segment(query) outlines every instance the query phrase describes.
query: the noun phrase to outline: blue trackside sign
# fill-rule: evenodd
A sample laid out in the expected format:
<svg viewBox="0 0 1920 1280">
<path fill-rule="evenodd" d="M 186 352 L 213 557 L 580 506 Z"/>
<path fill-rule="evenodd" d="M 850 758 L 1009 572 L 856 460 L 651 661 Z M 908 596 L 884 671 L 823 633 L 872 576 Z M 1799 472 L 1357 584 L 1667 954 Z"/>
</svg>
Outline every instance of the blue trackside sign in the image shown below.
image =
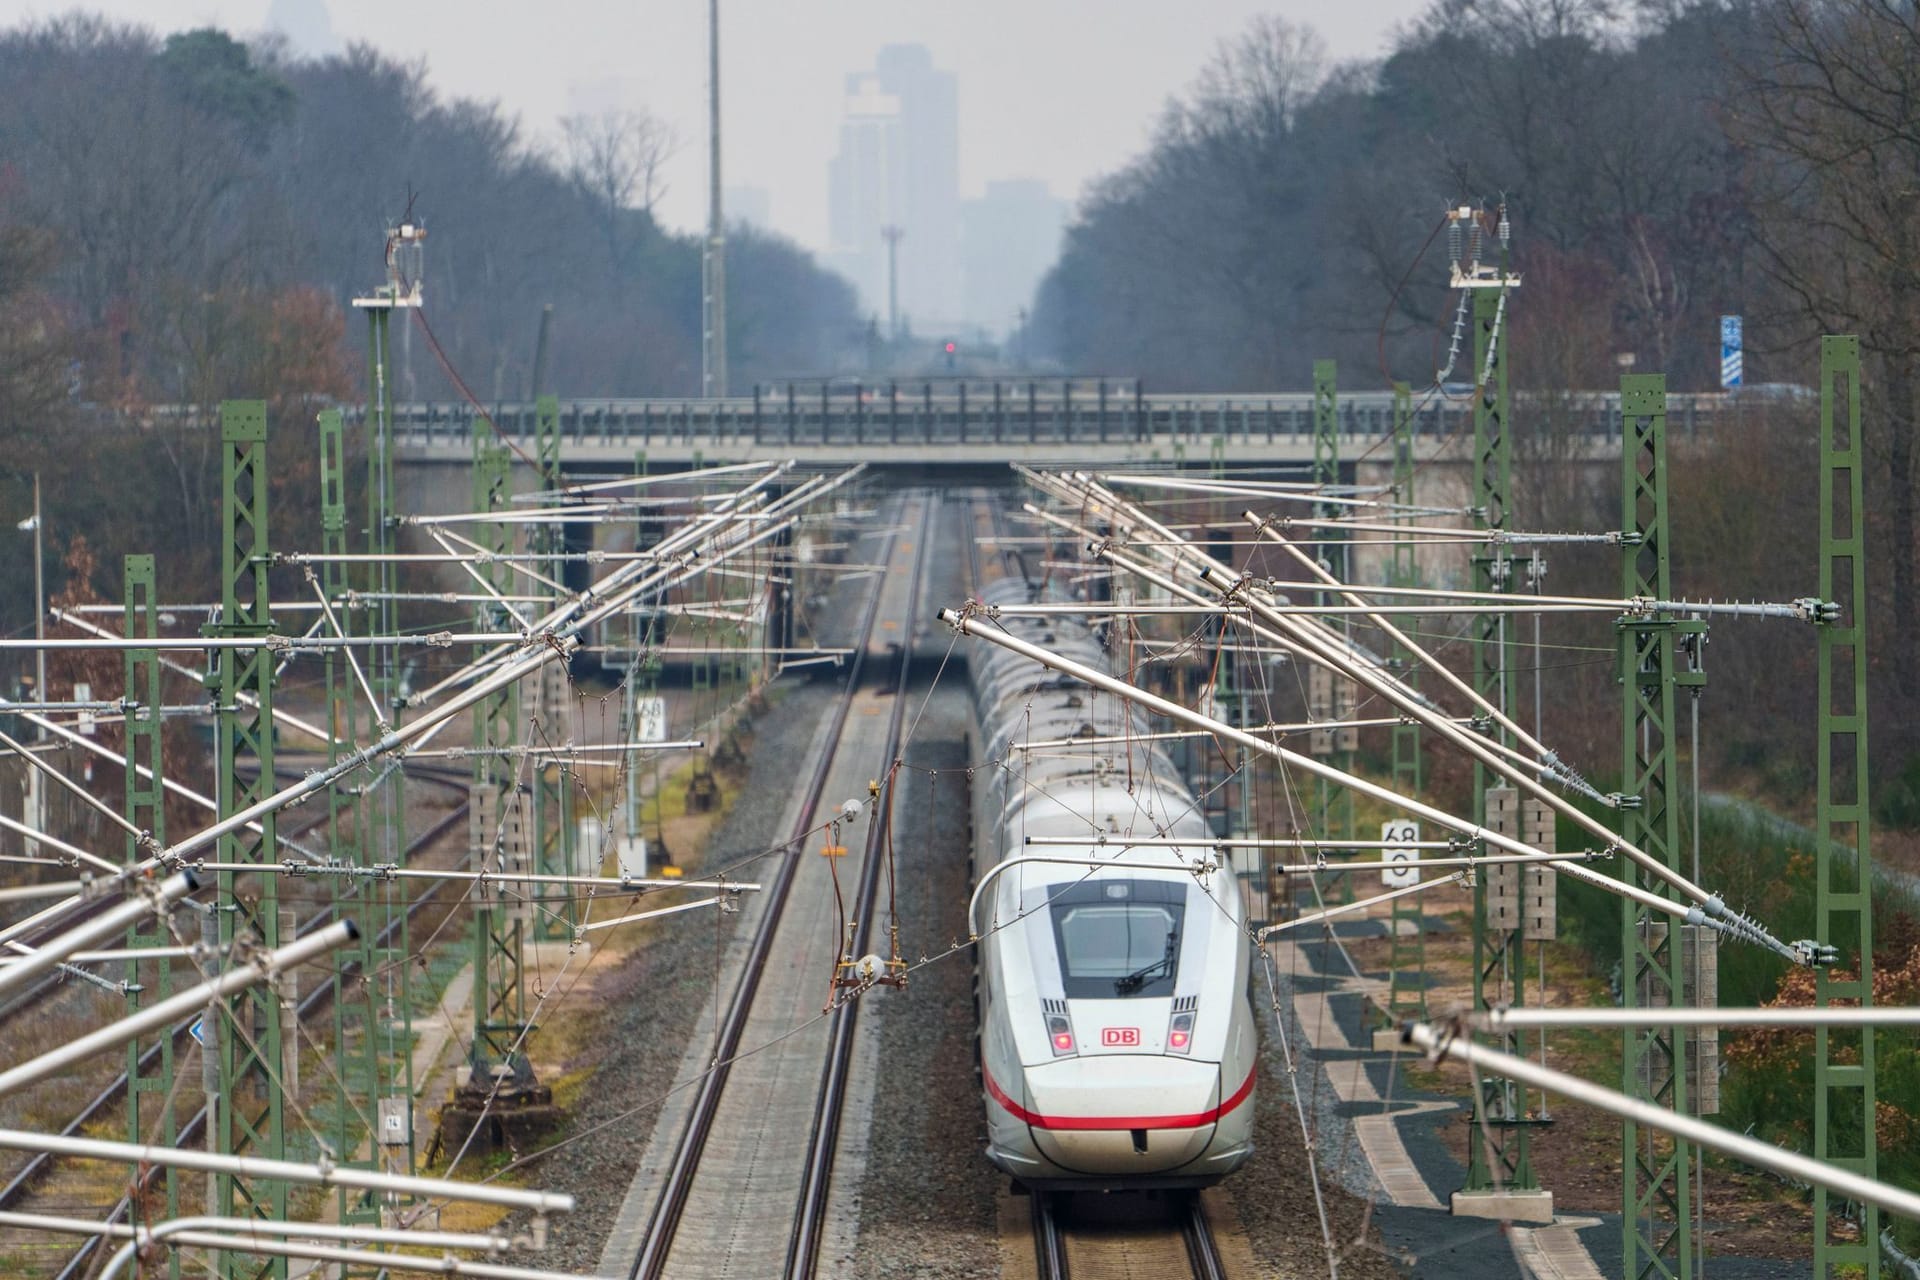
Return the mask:
<svg viewBox="0 0 1920 1280">
<path fill-rule="evenodd" d="M 1725 315 L 1720 318 L 1721 382 L 1722 389 L 1733 389 L 1742 386 L 1744 373 L 1743 336 L 1743 321 L 1740 315 Z"/>
</svg>

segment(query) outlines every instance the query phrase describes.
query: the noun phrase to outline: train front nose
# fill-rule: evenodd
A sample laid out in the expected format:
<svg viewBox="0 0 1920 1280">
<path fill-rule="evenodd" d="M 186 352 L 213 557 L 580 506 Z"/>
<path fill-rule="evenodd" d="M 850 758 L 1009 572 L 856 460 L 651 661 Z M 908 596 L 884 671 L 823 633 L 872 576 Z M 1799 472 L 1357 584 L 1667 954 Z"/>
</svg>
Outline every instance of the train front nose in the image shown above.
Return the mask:
<svg viewBox="0 0 1920 1280">
<path fill-rule="evenodd" d="M 1221 1102 L 1219 1066 L 1155 1055 L 1109 1054 L 1061 1059 L 1026 1069 L 1030 1129 L 1040 1153 L 1059 1166 L 1086 1175 L 1133 1175 L 1171 1172 L 1201 1157 L 1212 1137 Z"/>
</svg>

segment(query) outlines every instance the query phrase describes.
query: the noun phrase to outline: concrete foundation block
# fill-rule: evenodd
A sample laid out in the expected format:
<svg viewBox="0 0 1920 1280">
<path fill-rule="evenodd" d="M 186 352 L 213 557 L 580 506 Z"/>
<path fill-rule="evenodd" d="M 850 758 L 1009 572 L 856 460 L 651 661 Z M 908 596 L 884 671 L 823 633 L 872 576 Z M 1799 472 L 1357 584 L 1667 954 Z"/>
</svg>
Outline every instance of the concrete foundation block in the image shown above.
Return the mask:
<svg viewBox="0 0 1920 1280">
<path fill-rule="evenodd" d="M 1457 1191 L 1451 1194 L 1450 1209 L 1453 1216 L 1533 1223 L 1550 1224 L 1554 1219 L 1552 1191 L 1544 1190 L 1525 1191 L 1506 1190 L 1502 1191 Z"/>
</svg>

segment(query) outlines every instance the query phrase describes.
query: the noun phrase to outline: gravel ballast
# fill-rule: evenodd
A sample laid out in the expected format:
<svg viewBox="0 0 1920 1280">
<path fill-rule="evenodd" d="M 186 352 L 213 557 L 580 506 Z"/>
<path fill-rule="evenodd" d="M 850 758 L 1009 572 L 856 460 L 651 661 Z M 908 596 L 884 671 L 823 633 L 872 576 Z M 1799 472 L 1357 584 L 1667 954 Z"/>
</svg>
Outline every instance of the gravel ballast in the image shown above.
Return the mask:
<svg viewBox="0 0 1920 1280">
<path fill-rule="evenodd" d="M 984 1119 L 974 1064 L 971 950 L 964 950 L 913 972 L 906 992 L 870 995 L 864 1008 L 869 1033 L 878 1034 L 878 1075 L 861 1200 L 860 1233 L 854 1274 L 861 1277 L 973 1277 L 998 1274 L 995 1195 L 1001 1180 L 982 1153 Z M 969 801 L 965 733 L 969 699 L 950 666 L 905 751 L 895 836 L 903 955 L 911 962 L 946 949 L 965 935 Z M 923 685 L 911 693 L 910 720 L 927 693 Z"/>
<path fill-rule="evenodd" d="M 598 1264 L 612 1223 L 626 1195 L 643 1148 L 704 1009 L 714 1004 L 715 928 L 735 929 L 739 917 L 702 914 L 673 922 L 596 985 L 596 997 L 608 1005 L 599 1040 L 607 1048 L 569 1120 L 567 1132 L 578 1136 L 525 1171 L 526 1184 L 574 1194 L 576 1210 L 552 1218 L 549 1249 L 540 1256 L 539 1266 L 590 1273 Z M 837 682 L 828 677 L 791 690 L 754 724 L 756 739 L 746 782 L 708 844 L 703 865 L 717 868 L 774 845 L 791 833 L 779 829 L 795 783 L 794 762 L 805 757 L 820 719 L 828 713 L 837 693 Z M 764 861 L 752 875 L 767 877 L 770 864 Z"/>
</svg>

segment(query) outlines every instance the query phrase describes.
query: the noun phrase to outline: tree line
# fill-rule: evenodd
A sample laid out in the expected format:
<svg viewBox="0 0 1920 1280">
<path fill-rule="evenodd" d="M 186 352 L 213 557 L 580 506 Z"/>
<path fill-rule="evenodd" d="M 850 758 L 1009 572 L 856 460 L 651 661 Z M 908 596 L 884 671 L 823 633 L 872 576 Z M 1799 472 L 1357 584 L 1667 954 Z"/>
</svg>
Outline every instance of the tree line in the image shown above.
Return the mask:
<svg viewBox="0 0 1920 1280">
<path fill-rule="evenodd" d="M 1091 190 L 1035 303 L 1034 341 L 1064 366 L 1138 373 L 1154 391 L 1305 389 L 1314 357 L 1337 357 L 1343 387 L 1430 386 L 1448 365 L 1455 306 L 1442 219 L 1449 205 L 1504 206 L 1513 228 L 1511 264 L 1525 282 L 1510 298 L 1511 385 L 1532 394 L 1516 410 L 1519 523 L 1552 529 L 1620 527 L 1619 478 L 1574 466 L 1553 392 L 1616 387 L 1623 368 L 1664 373 L 1673 392 L 1719 389 L 1719 316 L 1745 316 L 1747 382 L 1769 384 L 1713 434 L 1673 444 L 1675 582 L 1682 594 L 1789 599 L 1814 593 L 1818 500 L 1814 400 L 1819 334 L 1857 333 L 1864 351 L 1873 739 L 1882 792 L 1920 820 L 1920 595 L 1915 434 L 1920 392 L 1920 8 L 1901 0 L 1437 0 L 1375 61 L 1333 65 L 1313 30 L 1267 17 L 1228 41 L 1164 111 L 1146 149 Z M 1712 667 L 1778 694 L 1779 712 L 1734 716 L 1728 764 L 1808 755 L 1813 701 L 1810 636 L 1717 626 Z M 1606 665 L 1556 678 L 1573 729 L 1607 759 L 1609 729 L 1582 713 L 1615 697 Z M 1617 560 L 1571 548 L 1555 556 L 1554 588 L 1618 593 Z M 1466 384 L 1477 376 L 1464 354 L 1447 375 Z"/>
<path fill-rule="evenodd" d="M 365 338 L 350 299 L 384 283 L 383 233 L 402 216 L 424 225 L 426 312 L 449 361 L 483 402 L 531 393 L 541 308 L 555 307 L 544 389 L 599 396 L 699 394 L 701 243 L 661 227 L 651 214 L 673 138 L 643 110 L 568 118 L 553 141 L 535 138 L 497 104 L 437 94 L 424 64 L 398 61 L 362 44 L 329 58 L 300 59 L 272 39 L 247 44 L 216 28 L 160 36 L 146 28 L 77 13 L 0 32 L 0 446 L 7 452 L 6 510 L 22 510 L 25 472 L 46 473 L 50 582 L 59 584 L 60 543 L 84 534 L 110 574 L 121 551 L 156 551 L 175 578 L 164 594 L 178 600 L 214 590 L 219 465 L 210 434 L 169 428 L 153 406 L 265 396 L 274 426 L 276 524 L 311 543 L 315 477 L 312 411 L 320 402 L 363 399 Z M 831 367 L 865 340 L 854 291 L 789 242 L 739 226 L 729 232 L 731 373 L 735 385 Z M 430 346 L 403 317 L 392 327 L 400 398 L 457 399 Z M 23 555 L 0 556 L 0 627 L 31 627 L 31 563 Z"/>
</svg>

